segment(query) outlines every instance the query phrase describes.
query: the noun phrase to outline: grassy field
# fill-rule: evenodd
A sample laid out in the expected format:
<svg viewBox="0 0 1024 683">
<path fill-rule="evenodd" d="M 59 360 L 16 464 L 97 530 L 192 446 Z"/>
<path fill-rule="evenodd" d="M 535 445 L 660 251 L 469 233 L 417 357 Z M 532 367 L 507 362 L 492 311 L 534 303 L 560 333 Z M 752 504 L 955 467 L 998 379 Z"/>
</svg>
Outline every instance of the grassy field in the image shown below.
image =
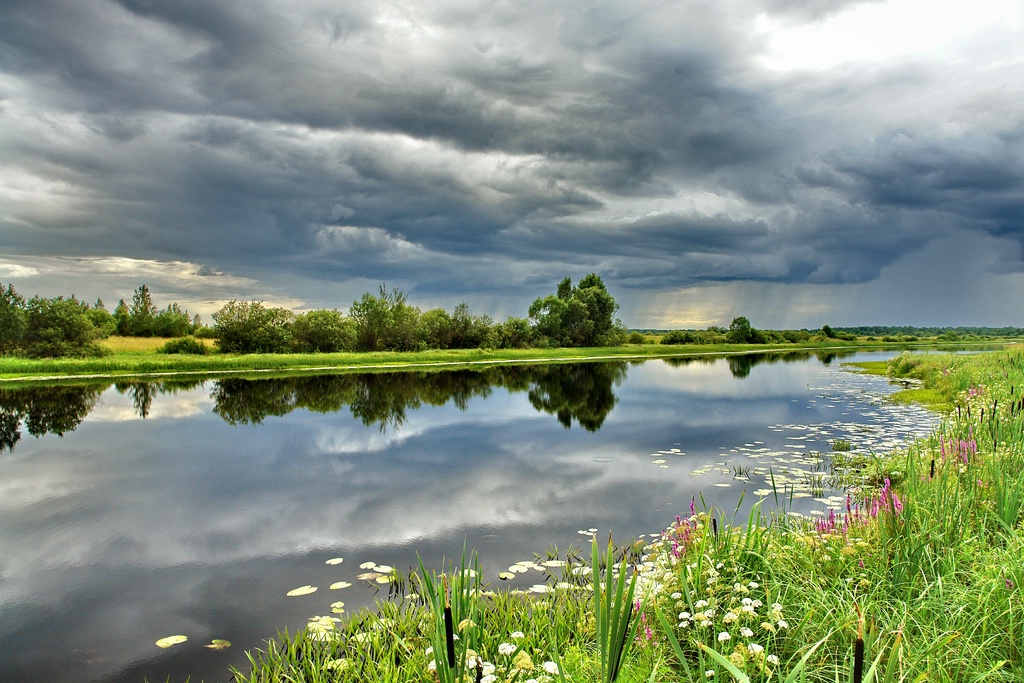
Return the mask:
<svg viewBox="0 0 1024 683">
<path fill-rule="evenodd" d="M 525 363 L 592 360 L 615 358 L 686 357 L 735 353 L 767 353 L 804 350 L 813 351 L 867 348 L 892 348 L 892 344 L 878 342 L 818 341 L 801 344 L 753 345 L 675 345 L 641 344 L 602 348 L 514 349 L 490 350 L 478 349 L 412 352 L 293 354 L 223 354 L 213 351 L 207 355 L 163 355 L 157 351 L 168 340 L 157 338 L 111 337 L 101 343 L 112 353 L 100 358 L 29 359 L 18 357 L 0 357 L 0 382 L 80 376 L 108 376 L 112 377 L 181 374 L 205 375 L 278 372 L 283 373 L 364 371 L 411 369 L 447 368 L 486 363 Z M 211 340 L 203 340 L 211 349 L 215 348 Z"/>
<path fill-rule="evenodd" d="M 846 506 L 825 517 L 810 519 L 787 514 L 733 520 L 723 511 L 690 506 L 651 544 L 628 544 L 609 556 L 595 538 L 589 553 L 550 551 L 509 570 L 529 573 L 526 590 L 493 590 L 496 578 L 476 574 L 472 554 L 440 575 L 427 569 L 402 577 L 387 567 L 374 567 L 368 580 L 389 583 L 393 594 L 374 609 L 346 615 L 340 602 L 312 617 L 305 631 L 278 636 L 265 650 L 249 654 L 251 667 L 234 672 L 235 683 L 281 681 L 522 681 L 620 681 L 632 683 L 718 680 L 795 682 L 924 681 L 1024 681 L 1024 349 L 970 355 L 902 355 L 887 364 L 891 375 L 920 380 L 947 416 L 932 436 L 892 453 L 857 457 L 844 444 L 834 447 L 832 476 L 850 492 Z"/>
</svg>

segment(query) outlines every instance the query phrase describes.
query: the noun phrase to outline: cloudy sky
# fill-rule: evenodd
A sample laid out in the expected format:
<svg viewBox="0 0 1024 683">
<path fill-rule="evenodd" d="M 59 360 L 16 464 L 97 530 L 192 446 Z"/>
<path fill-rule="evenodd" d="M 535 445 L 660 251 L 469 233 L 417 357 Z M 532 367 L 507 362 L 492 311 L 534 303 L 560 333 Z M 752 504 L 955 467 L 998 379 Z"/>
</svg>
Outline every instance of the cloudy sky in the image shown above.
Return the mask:
<svg viewBox="0 0 1024 683">
<path fill-rule="evenodd" d="M 746 315 L 756 327 L 819 327 L 826 324 L 1021 325 L 1024 300 L 1024 0 L 610 0 L 606 1 L 498 0 L 0 0 L 0 278 L 25 294 L 71 294 L 112 303 L 146 282 L 160 307 L 174 301 L 205 315 L 231 299 L 257 299 L 298 310 L 347 305 L 382 282 L 402 288 L 422 309 L 468 302 L 475 313 L 523 317 L 532 299 L 551 292 L 563 276 L 599 273 L 621 305 L 621 320 L 634 327 L 703 327 Z"/>
</svg>

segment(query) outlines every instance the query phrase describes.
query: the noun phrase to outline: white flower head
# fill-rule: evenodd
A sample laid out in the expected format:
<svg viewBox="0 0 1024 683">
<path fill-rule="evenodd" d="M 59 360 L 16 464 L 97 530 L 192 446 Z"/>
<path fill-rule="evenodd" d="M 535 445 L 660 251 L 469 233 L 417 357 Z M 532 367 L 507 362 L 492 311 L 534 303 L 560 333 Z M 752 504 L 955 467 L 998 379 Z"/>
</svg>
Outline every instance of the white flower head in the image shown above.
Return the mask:
<svg viewBox="0 0 1024 683">
<path fill-rule="evenodd" d="M 552 661 L 546 661 L 542 666 L 545 671 L 549 674 L 555 675 L 559 673 L 558 667 L 556 663 Z"/>
<path fill-rule="evenodd" d="M 718 641 L 720 642 L 724 642 L 730 640 L 731 638 L 730 634 L 727 632 L 720 632 L 717 637 Z"/>
</svg>

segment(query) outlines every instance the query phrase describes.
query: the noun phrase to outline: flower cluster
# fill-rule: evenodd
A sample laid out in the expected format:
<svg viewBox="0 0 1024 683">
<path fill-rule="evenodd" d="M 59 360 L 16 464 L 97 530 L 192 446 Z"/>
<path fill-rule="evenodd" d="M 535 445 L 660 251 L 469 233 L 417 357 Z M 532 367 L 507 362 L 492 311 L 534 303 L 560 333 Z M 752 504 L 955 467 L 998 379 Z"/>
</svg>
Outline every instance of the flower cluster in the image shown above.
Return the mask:
<svg viewBox="0 0 1024 683">
<path fill-rule="evenodd" d="M 891 483 L 889 478 L 885 478 L 883 487 L 879 492 L 877 496 L 870 498 L 868 502 L 868 511 L 872 518 L 876 518 L 880 515 L 888 514 L 893 517 L 899 516 L 903 509 L 903 504 L 898 494 L 892 488 Z"/>
<path fill-rule="evenodd" d="M 712 565 L 710 558 L 705 556 L 704 562 L 684 564 L 677 568 L 683 586 L 690 586 L 690 590 L 677 590 L 669 595 L 677 617 L 677 626 L 682 632 L 683 640 L 693 643 L 700 642 L 725 654 L 734 665 L 750 674 L 759 673 L 766 677 L 772 676 L 770 667 L 778 663 L 777 656 L 768 651 L 779 633 L 789 628 L 781 603 L 774 601 L 767 605 L 768 593 L 757 580 L 741 580 L 738 569 L 719 563 Z"/>
<path fill-rule="evenodd" d="M 552 661 L 546 661 L 537 666 L 528 652 L 515 642 L 525 638 L 524 632 L 516 631 L 509 635 L 511 642 L 503 642 L 498 645 L 498 655 L 502 658 L 499 665 L 487 660 L 483 656 L 470 648 L 467 652 L 465 669 L 467 681 L 477 681 L 481 683 L 495 683 L 506 680 L 516 680 L 525 683 L 552 683 L 554 675 L 560 673 L 557 664 Z M 432 672 L 436 671 L 436 664 L 431 646 L 423 652 L 428 659 L 427 670 Z"/>
<path fill-rule="evenodd" d="M 939 443 L 941 456 L 944 462 L 949 458 L 955 458 L 960 460 L 964 465 L 968 464 L 970 460 L 978 451 L 978 445 L 973 433 L 973 426 L 969 431 L 969 435 L 968 439 L 940 438 Z"/>
</svg>

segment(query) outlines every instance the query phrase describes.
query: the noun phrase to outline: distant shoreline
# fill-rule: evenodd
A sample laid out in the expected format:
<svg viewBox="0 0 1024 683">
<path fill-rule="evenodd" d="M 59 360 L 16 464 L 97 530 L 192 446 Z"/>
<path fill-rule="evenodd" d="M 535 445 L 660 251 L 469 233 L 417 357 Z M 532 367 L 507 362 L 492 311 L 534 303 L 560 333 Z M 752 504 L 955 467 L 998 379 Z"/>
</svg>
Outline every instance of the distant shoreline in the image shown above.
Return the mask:
<svg viewBox="0 0 1024 683">
<path fill-rule="evenodd" d="M 315 374 L 342 374 L 354 372 L 390 372 L 431 371 L 513 364 L 530 364 L 671 358 L 679 359 L 737 355 L 779 353 L 850 352 L 864 350 L 888 350 L 1006 345 L 992 342 L 948 343 L 923 341 L 911 343 L 855 342 L 837 343 L 698 346 L 682 352 L 683 346 L 648 345 L 629 345 L 620 347 L 501 350 L 487 351 L 476 349 L 452 351 L 316 354 L 263 354 L 192 356 L 149 353 L 114 353 L 104 358 L 39 360 L 0 358 L 0 386 L 30 382 L 51 383 L 81 380 L 118 379 L 165 379 L 179 377 L 257 376 Z"/>
</svg>

